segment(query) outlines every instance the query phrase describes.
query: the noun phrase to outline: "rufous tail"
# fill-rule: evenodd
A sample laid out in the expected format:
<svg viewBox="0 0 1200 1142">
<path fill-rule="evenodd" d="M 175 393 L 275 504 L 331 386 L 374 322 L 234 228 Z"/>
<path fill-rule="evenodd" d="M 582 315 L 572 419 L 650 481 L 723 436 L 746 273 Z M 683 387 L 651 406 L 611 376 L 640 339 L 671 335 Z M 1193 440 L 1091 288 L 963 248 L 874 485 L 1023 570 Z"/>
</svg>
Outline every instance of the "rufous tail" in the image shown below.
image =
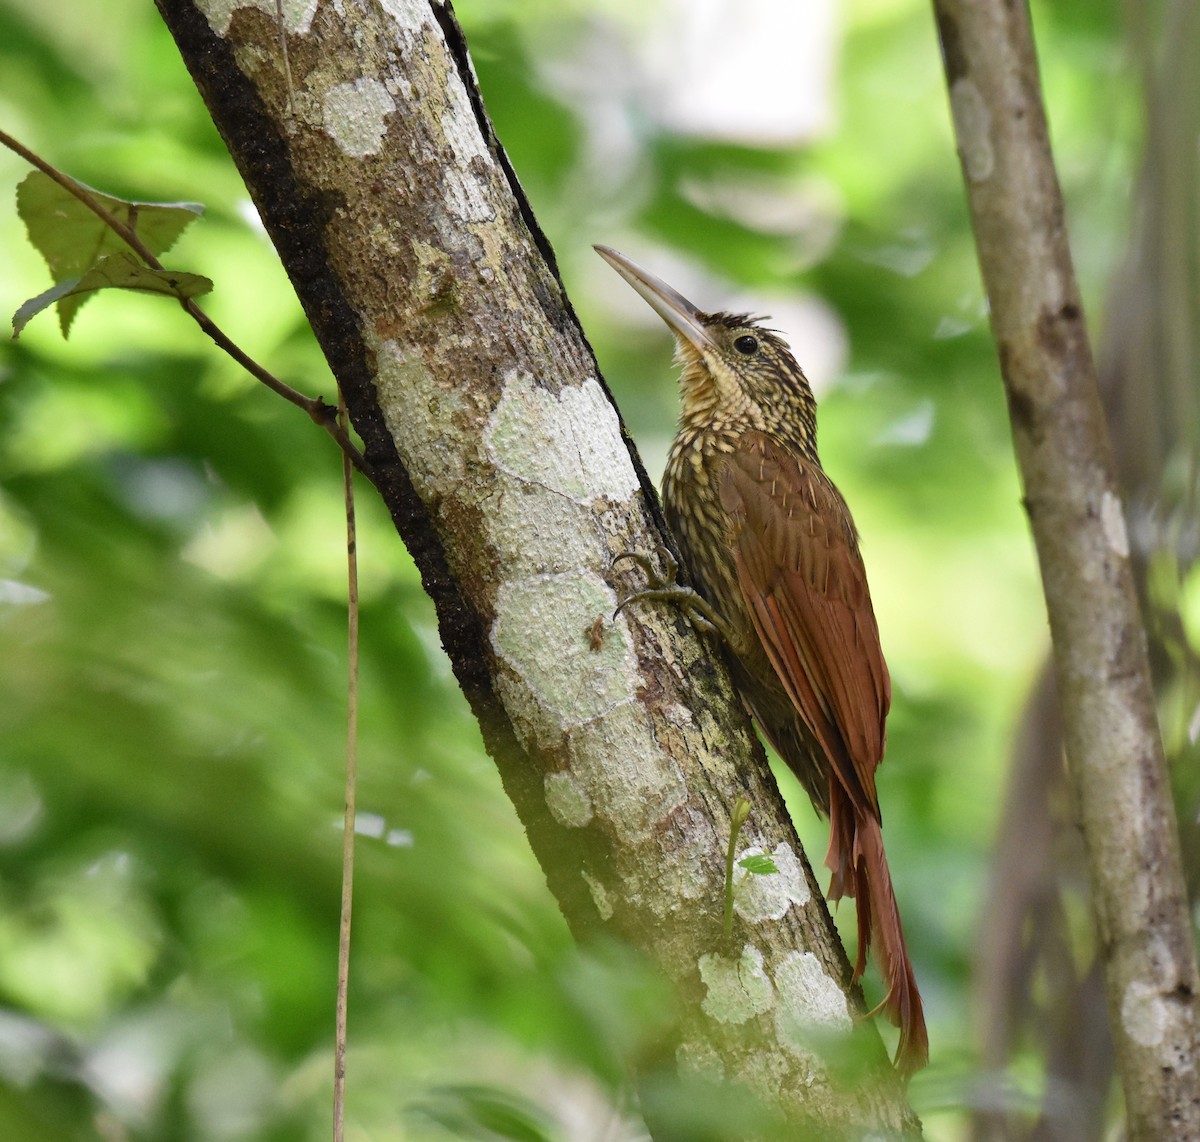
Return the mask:
<svg viewBox="0 0 1200 1142">
<path fill-rule="evenodd" d="M 826 863 L 833 873 L 829 894 L 831 901 L 846 896 L 855 897 L 858 926 L 858 947 L 854 978 L 861 976 L 872 941 L 887 993 L 879 1006 L 901 1031 L 894 1064 L 907 1077 L 927 1063 L 929 1046 L 922 1003 L 906 946 L 883 843 L 881 824 L 874 814 L 857 811 L 846 796 L 831 798 L 831 834 Z"/>
</svg>

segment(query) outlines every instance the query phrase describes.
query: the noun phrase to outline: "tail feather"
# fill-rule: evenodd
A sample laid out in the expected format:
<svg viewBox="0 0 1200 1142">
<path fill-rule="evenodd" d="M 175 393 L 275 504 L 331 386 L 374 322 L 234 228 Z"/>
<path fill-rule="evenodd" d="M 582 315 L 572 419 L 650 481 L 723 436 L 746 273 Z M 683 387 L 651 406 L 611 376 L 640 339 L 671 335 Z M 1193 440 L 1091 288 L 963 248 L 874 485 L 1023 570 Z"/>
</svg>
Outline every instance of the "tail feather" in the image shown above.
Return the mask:
<svg viewBox="0 0 1200 1142">
<path fill-rule="evenodd" d="M 922 1003 L 905 942 L 901 920 L 884 848 L 881 825 L 874 814 L 857 812 L 846 796 L 831 797 L 831 832 L 826 864 L 833 872 L 829 894 L 831 901 L 846 896 L 855 897 L 858 926 L 858 949 L 854 976 L 857 980 L 865 968 L 867 951 L 874 940 L 881 975 L 888 991 L 879 1006 L 901 1031 L 895 1062 L 898 1069 L 907 1076 L 927 1063 L 929 1048 Z"/>
</svg>

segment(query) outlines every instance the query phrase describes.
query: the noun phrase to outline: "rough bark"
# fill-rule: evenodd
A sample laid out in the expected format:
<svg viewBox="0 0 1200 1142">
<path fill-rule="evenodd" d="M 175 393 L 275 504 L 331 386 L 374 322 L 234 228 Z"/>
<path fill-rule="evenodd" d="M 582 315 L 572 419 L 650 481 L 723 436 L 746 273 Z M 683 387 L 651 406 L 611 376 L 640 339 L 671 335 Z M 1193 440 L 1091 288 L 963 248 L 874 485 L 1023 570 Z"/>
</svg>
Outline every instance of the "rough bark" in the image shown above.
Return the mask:
<svg viewBox="0 0 1200 1142">
<path fill-rule="evenodd" d="M 460 31 L 448 6 L 425 0 L 354 0 L 284 4 L 289 69 L 285 70 L 272 0 L 157 0 L 162 13 L 267 226 L 346 399 L 376 482 L 437 606 L 442 639 L 556 899 L 578 939 L 612 935 L 642 951 L 669 980 L 679 1001 L 679 1023 L 638 1061 L 643 1077 L 664 1064 L 694 1075 L 740 1081 L 786 1113 L 830 1131 L 918 1132 L 886 1065 L 848 1088 L 812 1053 L 822 1034 L 851 1031 L 862 998 L 846 989 L 850 970 L 768 770 L 721 668 L 678 614 L 647 607 L 612 618 L 617 601 L 637 580 L 627 563 L 614 575 L 612 557 L 625 550 L 650 551 L 663 539 L 657 506 L 562 289 L 554 262 L 483 109 Z M 730 812 L 739 793 L 755 806 L 742 847 L 772 852 L 781 872 L 752 880 L 739 895 L 733 939 L 722 933 L 723 856 Z M 883 1060 L 878 1035 L 857 1031 L 871 1059 Z"/>
<path fill-rule="evenodd" d="M 1182 626 L 1176 601 L 1149 586 L 1148 568 L 1156 565 L 1158 580 L 1172 566 L 1181 580 L 1197 558 L 1200 375 L 1200 201 L 1194 192 L 1200 172 L 1200 152 L 1188 143 L 1200 134 L 1200 74 L 1194 46 L 1200 41 L 1200 8 L 1190 0 L 1138 0 L 1125 4 L 1125 33 L 1141 74 L 1145 144 L 1130 210 L 1128 247 L 1108 286 L 1098 350 L 1099 383 L 1125 504 L 1133 565 L 1150 645 L 1151 670 L 1164 719 L 1164 740 L 1180 820 L 1185 880 L 1194 903 L 1200 881 L 1200 828 L 1196 827 L 1200 744 L 1189 739 L 1186 722 L 1200 699 L 1200 661 Z M 1028 1106 L 1016 1108 L 995 1100 L 975 1111 L 973 1138 L 997 1142 L 1025 1139 L 1088 1142 L 1102 1134 L 1115 1061 L 1092 940 L 1072 938 L 1067 916 L 1074 898 L 1087 893 L 1086 863 L 1079 830 L 1064 808 L 1068 799 L 1057 698 L 1047 674 L 1032 690 L 1016 744 L 1008 800 L 998 837 L 987 908 L 978 941 L 976 1024 L 986 1070 L 999 1076 L 1019 1050 L 1035 1043 L 1048 1063 L 1039 1121 L 1031 1122 Z"/>
<path fill-rule="evenodd" d="M 1125 1095 L 1129 1136 L 1136 1139 L 1200 1138 L 1200 1073 L 1197 1069 L 1197 970 L 1181 869 L 1177 828 L 1156 717 L 1145 640 L 1138 613 L 1124 519 L 1066 234 L 1062 200 L 1052 160 L 1027 9 L 1023 3 L 998 4 L 985 0 L 934 0 L 951 106 L 1008 402 L 1026 502 L 1042 571 L 1073 791 L 1087 850 L 1109 1008 Z"/>
</svg>

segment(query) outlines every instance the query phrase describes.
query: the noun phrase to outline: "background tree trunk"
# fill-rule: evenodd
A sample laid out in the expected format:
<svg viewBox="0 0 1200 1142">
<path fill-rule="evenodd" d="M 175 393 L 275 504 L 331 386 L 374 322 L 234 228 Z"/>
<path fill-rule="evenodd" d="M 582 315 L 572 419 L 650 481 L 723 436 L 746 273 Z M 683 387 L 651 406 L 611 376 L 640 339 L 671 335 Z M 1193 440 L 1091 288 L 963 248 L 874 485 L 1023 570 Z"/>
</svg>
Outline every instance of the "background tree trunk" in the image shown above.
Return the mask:
<svg viewBox="0 0 1200 1142">
<path fill-rule="evenodd" d="M 453 13 L 438 3 L 324 5 L 288 16 L 286 70 L 273 16 L 259 8 L 159 0 L 159 6 L 269 230 L 344 393 L 377 485 L 437 607 L 442 639 L 552 890 L 578 939 L 614 935 L 647 955 L 672 984 L 679 1017 L 638 1059 L 643 1079 L 678 1063 L 685 1074 L 736 1080 L 795 1120 L 915 1135 L 918 1126 L 886 1066 L 847 1086 L 811 1052 L 824 1035 L 849 1031 L 862 1000 L 846 993 L 849 967 L 763 758 L 725 677 L 683 619 L 654 608 L 610 618 L 637 577 L 610 570 L 617 553 L 653 550 L 663 536 L 653 494 L 624 434 L 557 277 L 555 263 L 489 125 Z M 773 854 L 780 874 L 754 879 L 739 896 L 733 939 L 721 933 L 723 859 L 730 810 L 739 794 L 755 806 L 743 844 Z M 856 1034 L 875 1063 L 884 1061 L 877 1033 L 865 1027 Z"/>
<path fill-rule="evenodd" d="M 1124 259 L 1110 283 L 1098 347 L 1098 377 L 1117 463 L 1139 599 L 1146 622 L 1151 662 L 1180 820 L 1193 825 L 1181 831 L 1184 873 L 1194 902 L 1200 866 L 1197 856 L 1197 744 L 1189 726 L 1198 701 L 1196 654 L 1181 624 L 1180 587 L 1197 556 L 1197 457 L 1200 453 L 1200 419 L 1195 410 L 1200 377 L 1196 340 L 1200 326 L 1200 206 L 1195 197 L 1197 153 L 1183 141 L 1195 138 L 1200 125 L 1193 47 L 1200 35 L 1200 10 L 1185 1 L 1126 5 L 1129 51 L 1142 83 L 1142 112 L 1147 129 Z M 990 899 L 979 941 L 977 1021 L 981 1051 L 992 1073 L 1000 1073 L 1024 1042 L 1043 1044 L 1051 1065 L 1040 1115 L 1034 1124 L 1019 1112 L 980 1111 L 975 1137 L 1088 1142 L 1100 1134 L 1113 1075 L 1112 1041 L 1101 1001 L 1102 982 L 1093 941 L 1073 939 L 1067 917 L 1073 900 L 1087 896 L 1088 880 L 1079 830 L 1070 812 L 1057 701 L 1048 669 L 1030 697 L 1015 751 L 1009 799 L 997 844 Z M 1039 974 L 1052 985 L 1035 988 Z"/>
<path fill-rule="evenodd" d="M 1103 956 L 1106 989 L 1131 1138 L 1191 1138 L 1200 1134 L 1200 1087 L 1197 1072 L 1197 971 L 1175 822 L 1130 561 L 1130 549 L 1065 231 L 1063 207 L 1050 152 L 1027 8 L 934 0 L 953 115 L 1031 522 L 1044 580 L 1073 795 L 1082 824 Z"/>
</svg>

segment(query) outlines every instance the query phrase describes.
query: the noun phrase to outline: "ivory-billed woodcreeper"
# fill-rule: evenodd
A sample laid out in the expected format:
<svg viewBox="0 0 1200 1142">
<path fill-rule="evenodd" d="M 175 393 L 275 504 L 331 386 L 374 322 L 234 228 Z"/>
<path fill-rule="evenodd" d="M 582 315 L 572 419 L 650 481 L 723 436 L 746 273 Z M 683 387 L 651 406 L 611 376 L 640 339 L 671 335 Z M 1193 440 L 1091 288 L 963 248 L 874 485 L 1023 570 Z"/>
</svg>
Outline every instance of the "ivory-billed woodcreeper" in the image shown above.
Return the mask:
<svg viewBox="0 0 1200 1142">
<path fill-rule="evenodd" d="M 896 1066 L 907 1074 L 927 1062 L 928 1044 L 922 1005 L 906 946 L 884 849 L 875 772 L 883 756 L 891 687 L 850 510 L 817 459 L 814 393 L 782 338 L 747 315 L 702 312 L 669 286 L 609 247 L 596 250 L 662 317 L 676 338 L 682 401 L 679 429 L 669 454 L 663 485 L 664 509 L 687 573 L 731 651 L 735 683 L 761 730 L 802 783 L 817 809 L 831 820 L 826 864 L 832 872 L 828 898 L 855 897 L 858 928 L 856 980 L 863 970 L 873 941 L 887 993 L 880 1006 L 900 1029 Z M 671 597 L 671 591 L 648 591 L 648 596 Z"/>
</svg>

